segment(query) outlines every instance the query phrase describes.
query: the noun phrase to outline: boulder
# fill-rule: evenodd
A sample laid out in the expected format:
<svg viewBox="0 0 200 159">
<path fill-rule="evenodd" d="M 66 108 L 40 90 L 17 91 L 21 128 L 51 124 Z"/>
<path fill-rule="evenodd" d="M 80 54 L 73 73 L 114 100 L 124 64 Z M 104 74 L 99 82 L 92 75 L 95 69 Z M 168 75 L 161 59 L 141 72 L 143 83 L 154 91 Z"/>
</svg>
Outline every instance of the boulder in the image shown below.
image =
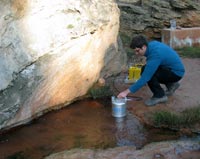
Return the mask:
<svg viewBox="0 0 200 159">
<path fill-rule="evenodd" d="M 122 67 L 126 62 L 126 56 L 124 53 L 118 37 L 120 12 L 116 3 L 112 0 L 93 0 L 89 1 L 77 0 L 59 0 L 55 1 L 49 0 L 16 0 L 12 1 L 0 0 L 0 7 L 1 12 L 0 19 L 0 114 L 0 129 L 13 127 L 25 123 L 49 110 L 65 106 L 82 97 L 87 94 L 89 88 L 100 78 L 120 72 Z"/>
</svg>

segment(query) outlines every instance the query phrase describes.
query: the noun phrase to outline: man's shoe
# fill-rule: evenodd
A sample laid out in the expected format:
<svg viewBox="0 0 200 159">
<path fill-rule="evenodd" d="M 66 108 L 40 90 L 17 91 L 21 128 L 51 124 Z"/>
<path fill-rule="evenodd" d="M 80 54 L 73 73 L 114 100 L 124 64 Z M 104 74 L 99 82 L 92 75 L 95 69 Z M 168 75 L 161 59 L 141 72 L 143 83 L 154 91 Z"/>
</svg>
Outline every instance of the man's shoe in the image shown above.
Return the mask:
<svg viewBox="0 0 200 159">
<path fill-rule="evenodd" d="M 169 96 L 173 95 L 175 91 L 179 88 L 180 84 L 177 82 L 174 83 L 168 87 L 168 90 L 164 93 L 168 96 Z"/>
<path fill-rule="evenodd" d="M 145 104 L 148 106 L 152 106 L 155 105 L 159 103 L 162 103 L 167 102 L 168 98 L 166 95 L 160 98 L 153 97 L 151 98 L 146 101 L 145 100 Z"/>
</svg>

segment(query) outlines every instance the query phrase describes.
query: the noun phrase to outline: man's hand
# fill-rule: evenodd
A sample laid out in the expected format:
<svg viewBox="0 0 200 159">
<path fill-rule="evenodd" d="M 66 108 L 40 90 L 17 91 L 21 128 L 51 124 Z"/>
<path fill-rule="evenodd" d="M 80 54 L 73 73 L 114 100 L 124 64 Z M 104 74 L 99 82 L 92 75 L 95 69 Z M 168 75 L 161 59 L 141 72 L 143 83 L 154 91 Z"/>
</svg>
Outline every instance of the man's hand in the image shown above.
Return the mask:
<svg viewBox="0 0 200 159">
<path fill-rule="evenodd" d="M 129 88 L 128 90 L 127 88 L 126 90 L 120 93 L 119 93 L 117 97 L 119 98 L 123 98 L 127 96 L 130 92 Z"/>
</svg>

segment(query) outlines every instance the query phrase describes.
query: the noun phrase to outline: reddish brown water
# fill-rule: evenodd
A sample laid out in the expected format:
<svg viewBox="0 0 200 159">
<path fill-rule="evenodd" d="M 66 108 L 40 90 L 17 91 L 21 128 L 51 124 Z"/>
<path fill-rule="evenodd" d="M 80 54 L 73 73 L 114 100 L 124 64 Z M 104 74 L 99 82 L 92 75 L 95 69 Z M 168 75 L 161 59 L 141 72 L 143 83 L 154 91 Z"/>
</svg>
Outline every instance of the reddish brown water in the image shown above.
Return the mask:
<svg viewBox="0 0 200 159">
<path fill-rule="evenodd" d="M 128 145 L 133 145 L 140 148 L 147 143 L 155 141 L 167 140 L 171 139 L 175 139 L 179 136 L 174 132 L 169 133 L 169 132 L 153 129 L 147 131 L 140 123 L 134 115 L 128 113 L 126 117 L 122 119 L 112 117 L 111 112 L 111 103 L 109 99 L 100 101 L 88 99 L 79 101 L 61 110 L 51 112 L 35 120 L 29 124 L 11 131 L 0 134 L 0 159 L 39 159 L 53 153 L 68 149 L 77 148 L 104 148 Z"/>
</svg>

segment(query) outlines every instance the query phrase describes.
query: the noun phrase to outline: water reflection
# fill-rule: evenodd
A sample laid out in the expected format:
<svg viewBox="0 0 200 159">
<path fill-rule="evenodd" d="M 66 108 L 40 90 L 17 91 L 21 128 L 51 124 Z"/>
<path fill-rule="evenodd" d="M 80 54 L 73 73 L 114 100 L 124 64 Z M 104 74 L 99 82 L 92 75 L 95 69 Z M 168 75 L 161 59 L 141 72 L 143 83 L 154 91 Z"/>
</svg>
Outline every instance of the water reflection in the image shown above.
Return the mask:
<svg viewBox="0 0 200 159">
<path fill-rule="evenodd" d="M 125 117 L 115 118 L 116 130 L 115 136 L 116 138 L 116 145 L 119 146 L 128 146 L 133 145 L 137 147 L 137 148 L 141 147 L 144 143 L 146 139 L 145 136 L 145 132 L 143 126 L 142 126 L 134 115 L 128 112 L 127 111 L 127 115 Z"/>
</svg>

